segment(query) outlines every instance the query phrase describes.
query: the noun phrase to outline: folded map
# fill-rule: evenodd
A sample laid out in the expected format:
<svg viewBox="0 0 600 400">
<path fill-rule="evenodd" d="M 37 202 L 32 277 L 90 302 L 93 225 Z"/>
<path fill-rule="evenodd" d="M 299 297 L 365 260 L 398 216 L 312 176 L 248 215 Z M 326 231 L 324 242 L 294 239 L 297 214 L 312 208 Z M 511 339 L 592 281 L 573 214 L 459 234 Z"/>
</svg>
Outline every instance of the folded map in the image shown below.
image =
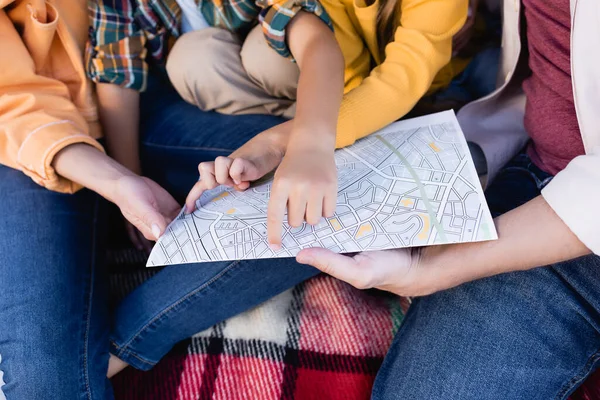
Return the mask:
<svg viewBox="0 0 600 400">
<path fill-rule="evenodd" d="M 295 229 L 284 223 L 281 249 L 275 252 L 268 246 L 266 216 L 271 180 L 256 183 L 243 193 L 223 186 L 204 193 L 197 203 L 198 209 L 189 216 L 181 213 L 169 226 L 152 250 L 147 266 L 158 266 L 187 263 L 261 258 L 294 257 L 302 248 L 321 247 L 342 253 L 453 243 L 493 240 L 498 237 L 464 137 L 454 113 L 449 111 L 394 123 L 348 147 L 335 151 L 335 157 L 338 174 L 338 195 L 335 215 L 313 226 L 306 224 Z"/>
</svg>

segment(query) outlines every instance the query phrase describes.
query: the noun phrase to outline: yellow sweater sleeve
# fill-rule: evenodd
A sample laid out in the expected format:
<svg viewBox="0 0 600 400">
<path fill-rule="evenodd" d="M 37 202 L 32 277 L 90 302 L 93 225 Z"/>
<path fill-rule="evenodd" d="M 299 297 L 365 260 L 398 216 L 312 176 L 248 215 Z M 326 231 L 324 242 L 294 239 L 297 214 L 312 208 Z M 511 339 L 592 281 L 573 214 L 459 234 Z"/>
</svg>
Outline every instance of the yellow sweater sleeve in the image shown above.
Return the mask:
<svg viewBox="0 0 600 400">
<path fill-rule="evenodd" d="M 408 113 L 427 91 L 436 75 L 451 59 L 452 36 L 463 26 L 467 16 L 468 0 L 402 0 L 400 24 L 395 33 L 394 41 L 388 44 L 385 49 L 385 60 L 371 71 L 370 75 L 357 87 L 346 94 L 342 102 L 338 121 L 336 147 L 343 147 L 386 126 Z"/>
</svg>

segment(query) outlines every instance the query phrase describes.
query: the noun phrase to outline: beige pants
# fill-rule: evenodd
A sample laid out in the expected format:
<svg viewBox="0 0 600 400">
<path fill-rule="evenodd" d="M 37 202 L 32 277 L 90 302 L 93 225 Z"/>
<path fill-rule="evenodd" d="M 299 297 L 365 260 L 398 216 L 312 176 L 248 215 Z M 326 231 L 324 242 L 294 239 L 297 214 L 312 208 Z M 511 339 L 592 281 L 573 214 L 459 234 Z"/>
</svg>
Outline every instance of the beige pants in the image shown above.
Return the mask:
<svg viewBox="0 0 600 400">
<path fill-rule="evenodd" d="M 267 114 L 292 118 L 295 113 L 295 103 L 299 72 L 298 65 L 282 57 L 269 47 L 265 40 L 259 25 L 253 29 L 242 44 L 237 36 L 226 30 L 217 28 L 209 28 L 185 34 L 177 40 L 169 55 L 167 62 L 167 71 L 173 85 L 183 99 L 205 111 L 215 111 L 226 114 Z"/>
</svg>

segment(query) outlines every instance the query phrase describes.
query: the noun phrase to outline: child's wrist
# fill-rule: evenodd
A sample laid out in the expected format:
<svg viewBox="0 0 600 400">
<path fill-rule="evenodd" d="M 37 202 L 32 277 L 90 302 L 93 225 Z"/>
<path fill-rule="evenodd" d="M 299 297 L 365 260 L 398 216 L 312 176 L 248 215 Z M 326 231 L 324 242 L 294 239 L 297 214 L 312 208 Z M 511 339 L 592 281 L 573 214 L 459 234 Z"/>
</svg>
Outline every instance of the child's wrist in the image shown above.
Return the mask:
<svg viewBox="0 0 600 400">
<path fill-rule="evenodd" d="M 290 121 L 288 121 L 273 128 L 265 132 L 270 145 L 275 149 L 283 154 L 285 153 L 292 131 Z"/>
<path fill-rule="evenodd" d="M 268 150 L 272 152 L 279 153 L 282 157 L 287 150 L 288 144 L 292 130 L 292 121 L 290 120 L 262 132 L 249 142 L 247 143 L 252 143 L 261 147 L 263 151 Z M 230 156 L 234 158 L 240 156 L 238 149 Z M 245 144 L 242 148 L 246 148 Z"/>
<path fill-rule="evenodd" d="M 324 135 L 331 136 L 331 135 L 335 136 L 336 127 L 329 123 L 318 121 L 303 121 L 297 119 L 293 121 L 292 134 L 312 135 L 319 136 Z"/>
<path fill-rule="evenodd" d="M 315 125 L 312 126 L 294 127 L 294 128 L 290 136 L 289 142 L 289 146 L 300 147 L 310 146 L 308 147 L 334 151 L 336 138 L 335 133 L 335 129 L 330 129 L 326 127 Z"/>
</svg>

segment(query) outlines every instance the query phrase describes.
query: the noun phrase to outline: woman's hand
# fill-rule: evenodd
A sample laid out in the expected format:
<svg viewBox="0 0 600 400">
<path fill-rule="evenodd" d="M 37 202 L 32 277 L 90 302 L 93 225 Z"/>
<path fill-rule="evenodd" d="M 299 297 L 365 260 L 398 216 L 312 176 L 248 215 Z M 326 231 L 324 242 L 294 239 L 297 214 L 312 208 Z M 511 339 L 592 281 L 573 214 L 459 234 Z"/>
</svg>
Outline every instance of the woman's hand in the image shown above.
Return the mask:
<svg viewBox="0 0 600 400">
<path fill-rule="evenodd" d="M 277 249 L 281 246 L 283 218 L 287 207 L 288 224 L 293 227 L 300 227 L 304 221 L 312 225 L 318 224 L 322 217 L 332 217 L 335 211 L 337 200 L 337 172 L 335 162 L 333 146 L 319 142 L 312 142 L 308 144 L 301 144 L 290 147 L 281 164 L 276 172 L 272 186 L 268 208 L 267 223 L 268 240 L 271 247 Z"/>
<path fill-rule="evenodd" d="M 54 157 L 53 166 L 59 175 L 94 191 L 118 206 L 126 219 L 138 229 L 149 240 L 156 240 L 165 230 L 169 222 L 178 214 L 180 207 L 170 194 L 152 180 L 137 175 L 103 153 L 91 146 L 84 144 L 74 144 L 64 148 Z"/>
<path fill-rule="evenodd" d="M 457 286 L 463 283 L 507 272 L 520 271 L 556 263 L 592 253 L 565 224 L 549 205 L 541 195 L 534 199 L 498 217 L 495 221 L 499 239 L 490 241 L 431 246 L 418 249 L 401 249 L 360 253 L 353 257 L 336 254 L 328 250 L 316 248 L 302 250 L 297 256 L 298 262 L 311 265 L 358 288 L 378 288 L 403 296 L 421 296 Z"/>
<path fill-rule="evenodd" d="M 120 209 L 123 215 L 133 226 L 139 230 L 146 239 L 155 241 L 165 232 L 167 225 L 179 214 L 180 206 L 166 190 L 153 181 L 145 177 L 133 176 L 124 176 L 115 181 L 114 196 L 112 200 Z"/>
<path fill-rule="evenodd" d="M 474 243 L 431 246 L 418 248 L 410 248 L 365 252 L 350 256 L 335 253 L 327 249 L 317 248 L 304 249 L 298 253 L 297 258 L 298 263 L 311 265 L 325 273 L 346 282 L 359 289 L 369 289 L 374 288 L 387 291 L 400 296 L 423 296 L 454 287 L 469 281 L 493 275 L 503 271 L 487 268 L 488 266 L 471 263 L 469 258 L 462 254 L 463 251 L 476 253 L 487 244 Z"/>
<path fill-rule="evenodd" d="M 329 250 L 318 248 L 303 249 L 297 256 L 298 263 L 311 265 L 327 274 L 346 282 L 359 289 L 366 289 L 375 288 L 391 292 L 401 296 L 419 296 L 426 295 L 463 283 L 444 276 L 443 270 L 427 263 L 423 248 L 399 249 L 358 253 L 352 257 L 334 253 Z"/>
<path fill-rule="evenodd" d="M 193 212 L 196 207 L 196 201 L 204 191 L 212 189 L 220 185 L 224 185 L 242 191 L 247 189 L 252 181 L 259 179 L 277 167 L 280 163 L 286 151 L 288 137 L 291 131 L 291 120 L 281 124 L 260 133 L 234 152 L 228 157 L 219 157 L 213 162 L 201 162 L 198 167 L 200 178 L 187 196 L 185 208 L 187 213 Z"/>
</svg>

